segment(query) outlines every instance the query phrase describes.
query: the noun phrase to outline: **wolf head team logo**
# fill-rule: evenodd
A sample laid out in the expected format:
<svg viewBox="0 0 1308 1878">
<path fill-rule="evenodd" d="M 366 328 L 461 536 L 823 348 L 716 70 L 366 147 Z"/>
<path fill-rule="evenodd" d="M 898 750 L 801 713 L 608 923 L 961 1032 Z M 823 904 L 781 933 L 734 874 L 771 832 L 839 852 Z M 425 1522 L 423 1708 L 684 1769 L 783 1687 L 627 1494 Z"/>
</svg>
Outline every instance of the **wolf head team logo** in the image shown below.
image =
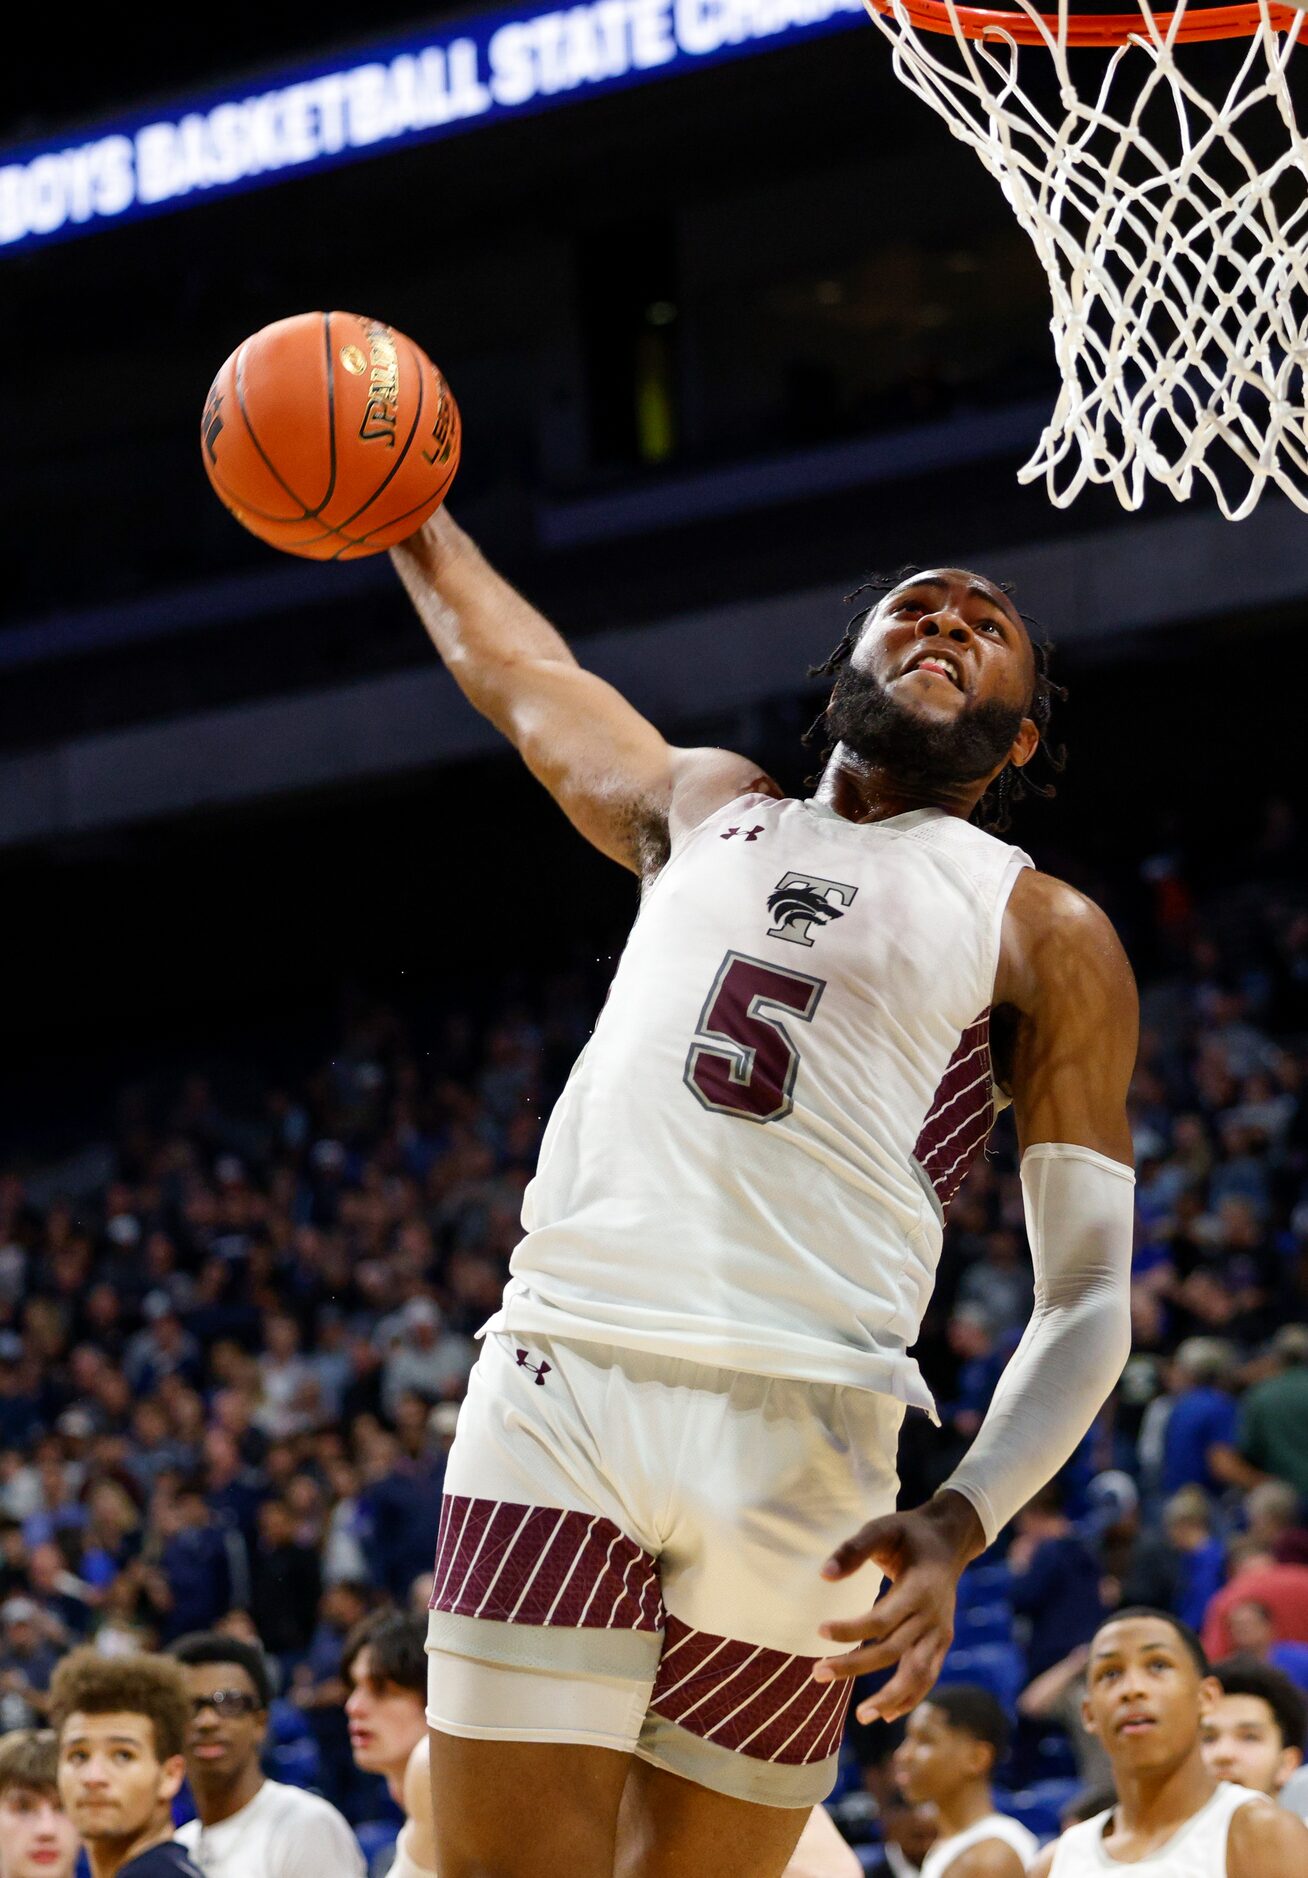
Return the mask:
<svg viewBox="0 0 1308 1878">
<path fill-rule="evenodd" d="M 820 929 L 833 920 L 841 918 L 856 897 L 857 889 L 851 885 L 804 873 L 787 872 L 768 899 L 768 908 L 776 923 L 768 931 L 768 936 L 807 947 L 814 945 L 813 928 Z"/>
</svg>

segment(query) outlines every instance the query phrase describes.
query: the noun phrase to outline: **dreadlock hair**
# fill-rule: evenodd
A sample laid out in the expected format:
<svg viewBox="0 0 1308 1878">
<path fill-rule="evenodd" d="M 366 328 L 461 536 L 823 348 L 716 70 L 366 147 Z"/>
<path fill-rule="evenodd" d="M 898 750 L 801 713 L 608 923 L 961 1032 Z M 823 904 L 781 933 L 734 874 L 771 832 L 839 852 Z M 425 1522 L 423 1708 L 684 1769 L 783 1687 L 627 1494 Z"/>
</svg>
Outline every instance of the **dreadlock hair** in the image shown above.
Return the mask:
<svg viewBox="0 0 1308 1878">
<path fill-rule="evenodd" d="M 1056 776 L 1066 767 L 1066 747 L 1049 742 L 1048 730 L 1056 701 L 1065 702 L 1068 691 L 1051 677 L 1050 664 L 1053 646 L 1044 626 L 1019 608 L 1019 616 L 1028 629 L 1036 666 L 1031 698 L 1026 714 L 1035 722 L 1039 741 L 1031 762 L 1043 759 Z M 1010 828 L 1014 807 L 1032 793 L 1048 800 L 1057 793 L 1054 781 L 1042 782 L 1029 774 L 1031 763 L 1021 770 L 1008 763 L 978 802 L 972 817 L 989 833 L 1002 834 Z M 861 606 L 849 621 L 842 638 L 825 661 L 808 669 L 809 678 L 835 677 L 852 656 L 875 602 Z M 847 605 L 870 593 L 881 596 L 923 571 L 917 564 L 907 564 L 892 574 L 874 574 L 844 598 Z M 801 739 L 811 748 L 822 733 L 826 720 L 825 708 Z M 821 747 L 819 769 L 824 769 L 836 745 L 829 740 Z M 1011 597 L 1010 583 L 994 582 L 998 590 Z"/>
</svg>

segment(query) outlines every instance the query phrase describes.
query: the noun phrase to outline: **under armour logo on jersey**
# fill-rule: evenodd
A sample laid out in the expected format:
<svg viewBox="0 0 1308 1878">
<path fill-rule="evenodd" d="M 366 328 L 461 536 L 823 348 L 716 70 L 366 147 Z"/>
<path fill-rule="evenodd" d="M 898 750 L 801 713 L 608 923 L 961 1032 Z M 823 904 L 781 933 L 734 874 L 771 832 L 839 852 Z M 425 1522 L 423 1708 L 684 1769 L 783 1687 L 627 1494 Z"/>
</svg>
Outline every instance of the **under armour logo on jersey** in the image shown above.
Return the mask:
<svg viewBox="0 0 1308 1878">
<path fill-rule="evenodd" d="M 538 1365 L 529 1361 L 529 1352 L 525 1349 L 519 1347 L 516 1351 L 517 1365 L 533 1372 L 536 1386 L 543 1386 L 547 1375 L 551 1370 L 551 1366 L 544 1360 Z"/>
<path fill-rule="evenodd" d="M 813 946 L 812 926 L 823 927 L 831 921 L 840 918 L 856 897 L 857 887 L 805 873 L 787 872 L 768 899 L 768 907 L 776 922 L 768 931 L 768 936 L 807 947 Z"/>
<path fill-rule="evenodd" d="M 743 831 L 740 827 L 734 826 L 727 829 L 719 838 L 727 840 L 743 832 L 745 840 L 749 842 L 755 841 L 761 833 L 765 832 L 764 825 L 760 824 Z"/>
</svg>

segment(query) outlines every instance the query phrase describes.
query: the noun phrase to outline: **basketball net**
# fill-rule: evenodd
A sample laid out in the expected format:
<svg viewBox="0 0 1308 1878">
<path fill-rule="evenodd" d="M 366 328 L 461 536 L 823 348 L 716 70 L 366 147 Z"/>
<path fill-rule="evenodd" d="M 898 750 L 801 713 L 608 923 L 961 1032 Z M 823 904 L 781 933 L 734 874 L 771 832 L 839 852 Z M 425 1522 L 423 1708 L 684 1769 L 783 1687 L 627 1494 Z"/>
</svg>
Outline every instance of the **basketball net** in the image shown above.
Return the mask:
<svg viewBox="0 0 1308 1878">
<path fill-rule="evenodd" d="M 1110 484 L 1126 509 L 1140 507 L 1150 478 L 1184 501 L 1203 476 L 1229 520 L 1248 516 L 1269 483 L 1308 512 L 1308 142 L 1297 126 L 1286 72 L 1307 17 L 1297 7 L 1256 0 L 1247 5 L 1156 14 L 1146 0 L 1130 16 L 1080 17 L 1059 0 L 1057 14 L 1041 14 L 1026 0 L 1013 0 L 1015 12 L 986 12 L 947 0 L 864 0 L 873 21 L 892 46 L 894 71 L 981 157 L 1035 246 L 1053 295 L 1052 333 L 1063 386 L 1053 416 L 1018 480 L 1044 480 L 1051 502 L 1066 507 L 1088 483 Z M 1210 99 L 1186 68 L 1192 40 L 1231 37 L 1233 64 Z M 1277 153 L 1256 161 L 1243 141 L 1251 136 Z"/>
</svg>

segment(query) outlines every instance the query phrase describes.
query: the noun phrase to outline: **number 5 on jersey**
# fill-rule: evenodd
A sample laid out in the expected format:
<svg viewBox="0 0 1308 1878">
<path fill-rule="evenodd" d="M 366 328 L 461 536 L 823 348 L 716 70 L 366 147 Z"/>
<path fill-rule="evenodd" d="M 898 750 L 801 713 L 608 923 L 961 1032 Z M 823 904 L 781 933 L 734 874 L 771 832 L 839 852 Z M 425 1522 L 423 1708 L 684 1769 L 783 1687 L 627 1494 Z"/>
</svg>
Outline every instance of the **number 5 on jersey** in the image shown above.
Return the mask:
<svg viewBox="0 0 1308 1878">
<path fill-rule="evenodd" d="M 816 1010 L 826 982 L 734 951 L 727 953 L 715 977 L 686 1060 L 684 1080 L 704 1108 L 758 1122 L 773 1122 L 790 1114 L 799 1055 L 780 1013 L 808 1023 Z"/>
</svg>

